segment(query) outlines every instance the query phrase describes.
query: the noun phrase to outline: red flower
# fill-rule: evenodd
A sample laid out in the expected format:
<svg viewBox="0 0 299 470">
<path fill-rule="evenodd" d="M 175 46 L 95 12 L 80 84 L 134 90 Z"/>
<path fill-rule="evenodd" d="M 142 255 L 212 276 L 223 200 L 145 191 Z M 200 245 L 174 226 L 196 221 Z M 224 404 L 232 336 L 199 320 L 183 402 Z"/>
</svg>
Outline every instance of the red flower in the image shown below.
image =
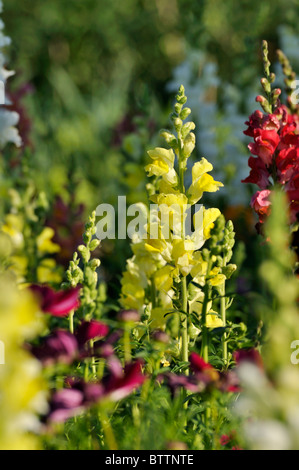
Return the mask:
<svg viewBox="0 0 299 470">
<path fill-rule="evenodd" d="M 255 129 L 274 130 L 278 131 L 280 128 L 280 122 L 278 118 L 275 114 L 264 115 L 260 110 L 256 110 L 249 118 L 249 121 L 244 122 L 248 126 L 247 130 L 243 131 L 244 134 L 254 138 L 254 133 Z"/>
<path fill-rule="evenodd" d="M 227 435 L 223 434 L 220 438 L 220 444 L 223 446 L 227 445 L 231 440 L 231 436 L 229 435 Z"/>
<path fill-rule="evenodd" d="M 233 353 L 234 360 L 236 361 L 238 367 L 242 362 L 250 362 L 256 365 L 257 366 L 261 369 L 263 369 L 263 362 L 260 354 L 256 349 L 253 348 L 249 349 L 238 350 Z"/>
<path fill-rule="evenodd" d="M 284 184 L 291 179 L 294 175 L 298 174 L 299 162 L 299 147 L 288 147 L 280 150 L 280 151 L 276 157 L 276 163 L 278 176 L 280 184 Z"/>
<path fill-rule="evenodd" d="M 95 321 L 89 322 L 85 321 L 78 327 L 74 335 L 66 330 L 60 329 L 54 331 L 49 335 L 43 338 L 40 345 L 29 347 L 32 354 L 46 366 L 58 362 L 70 364 L 75 360 L 93 355 L 98 357 L 103 355 L 98 347 L 96 350 L 86 346 L 89 340 L 106 336 L 109 330 L 108 326 L 102 323 Z M 105 351 L 107 357 L 113 354 L 113 350 L 112 345 L 108 352 L 106 346 Z"/>
<path fill-rule="evenodd" d="M 53 394 L 50 403 L 50 411 L 47 418 L 49 422 L 62 422 L 73 416 L 81 413 L 86 409 L 104 399 L 108 399 L 112 401 L 117 401 L 122 399 L 132 393 L 134 389 L 143 384 L 146 377 L 141 373 L 142 362 L 138 361 L 129 364 L 123 369 L 117 358 L 113 358 L 113 362 L 110 358 L 110 372 L 102 382 L 86 382 L 80 378 L 75 378 L 71 377 L 66 379 L 66 384 L 69 388 L 57 391 Z"/>
<path fill-rule="evenodd" d="M 199 381 L 203 381 L 204 383 L 211 382 L 217 382 L 220 378 L 219 374 L 214 367 L 210 364 L 204 361 L 197 353 L 193 352 L 192 352 L 189 357 L 190 365 L 191 370 L 194 372 L 195 376 Z"/>
<path fill-rule="evenodd" d="M 106 336 L 108 334 L 109 328 L 106 324 L 93 320 L 89 321 L 84 321 L 80 324 L 75 333 L 76 338 L 80 347 L 86 343 L 90 340 Z"/>
<path fill-rule="evenodd" d="M 143 361 L 139 360 L 133 363 L 127 364 L 123 370 L 117 358 L 110 358 L 108 361 L 111 373 L 108 377 L 104 382 L 105 394 L 110 400 L 115 401 L 120 400 L 130 394 L 134 389 L 143 384 L 146 377 L 143 375 L 142 370 Z"/>
<path fill-rule="evenodd" d="M 80 287 L 72 288 L 56 292 L 52 289 L 46 286 L 35 285 L 31 285 L 30 288 L 40 298 L 42 311 L 50 314 L 57 317 L 62 317 L 66 316 L 73 310 L 75 310 L 79 307 L 80 303 L 79 299 Z"/>
<path fill-rule="evenodd" d="M 265 164 L 260 158 L 255 158 L 251 156 L 248 161 L 248 164 L 251 169 L 250 174 L 247 178 L 241 181 L 241 182 L 246 183 L 250 183 L 257 184 L 260 188 L 261 189 L 266 189 L 269 185 L 270 184 L 269 177 L 269 173 Z"/>
<path fill-rule="evenodd" d="M 251 200 L 251 207 L 256 211 L 259 216 L 259 221 L 262 223 L 269 214 L 270 212 L 270 207 L 271 203 L 268 198 L 271 193 L 271 191 L 266 189 L 261 191 L 257 191 Z"/>
<path fill-rule="evenodd" d="M 77 355 L 78 351 L 78 347 L 77 342 L 74 336 L 69 332 L 65 330 L 56 330 L 50 335 L 44 338 L 40 346 L 34 346 L 30 348 L 30 352 L 46 366 L 59 362 L 67 364 L 71 364 Z"/>
<path fill-rule="evenodd" d="M 276 130 L 254 129 L 253 133 L 254 135 L 254 143 L 249 143 L 248 147 L 252 154 L 260 157 L 266 166 L 269 166 L 272 162 L 274 153 L 280 141 L 279 135 Z"/>
</svg>

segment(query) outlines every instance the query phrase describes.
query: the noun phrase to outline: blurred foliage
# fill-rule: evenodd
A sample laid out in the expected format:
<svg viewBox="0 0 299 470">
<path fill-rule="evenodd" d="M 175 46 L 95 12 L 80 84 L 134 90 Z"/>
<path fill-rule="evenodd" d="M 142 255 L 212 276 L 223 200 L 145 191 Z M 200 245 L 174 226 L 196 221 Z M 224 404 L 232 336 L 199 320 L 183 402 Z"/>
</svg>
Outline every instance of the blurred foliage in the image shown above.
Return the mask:
<svg viewBox="0 0 299 470">
<path fill-rule="evenodd" d="M 160 120 L 156 128 L 163 126 L 164 115 L 153 111 L 157 105 L 157 101 L 167 104 L 169 99 L 164 86 L 170 78 L 173 67 L 182 61 L 189 46 L 207 51 L 218 64 L 222 79 L 231 79 L 238 83 L 250 82 L 257 62 L 256 55 L 261 39 L 265 37 L 275 46 L 277 26 L 284 23 L 294 27 L 299 7 L 297 0 L 290 1 L 287 8 L 282 0 L 267 2 L 242 0 L 237 4 L 231 0 L 224 2 L 217 0 L 204 1 L 182 0 L 128 0 L 124 2 L 96 0 L 86 0 L 82 2 L 59 0 L 43 1 L 31 0 L 5 2 L 3 17 L 7 32 L 14 40 L 10 50 L 11 62 L 15 64 L 18 74 L 17 83 L 31 82 L 35 92 L 26 98 L 34 123 L 33 128 L 35 145 L 38 150 L 35 161 L 38 170 L 36 177 L 41 187 L 47 184 L 58 194 L 68 179 L 67 167 L 73 166 L 82 180 L 77 198 L 90 201 L 90 205 L 111 199 L 118 193 L 118 181 L 121 177 L 123 160 L 116 146 L 111 148 L 113 131 L 126 115 L 146 110 L 146 115 Z"/>
</svg>

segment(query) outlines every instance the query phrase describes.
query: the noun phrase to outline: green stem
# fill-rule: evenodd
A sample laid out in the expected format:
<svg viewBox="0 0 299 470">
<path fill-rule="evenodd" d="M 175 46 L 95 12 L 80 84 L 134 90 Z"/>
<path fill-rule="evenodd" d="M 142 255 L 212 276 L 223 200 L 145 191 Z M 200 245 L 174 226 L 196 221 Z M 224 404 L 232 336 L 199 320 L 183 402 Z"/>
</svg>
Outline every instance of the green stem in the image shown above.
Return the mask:
<svg viewBox="0 0 299 470">
<path fill-rule="evenodd" d="M 224 282 L 220 290 L 221 297 L 220 300 L 220 311 L 221 317 L 223 324 L 224 328 L 226 325 L 226 307 L 225 286 L 225 282 Z M 222 339 L 222 354 L 225 367 L 227 367 L 228 361 L 227 339 L 227 334 L 225 330 Z"/>
<path fill-rule="evenodd" d="M 181 349 L 181 358 L 183 362 L 188 362 L 189 353 L 188 348 L 189 339 L 188 338 L 188 319 L 187 314 L 188 304 L 187 287 L 187 283 L 185 275 L 181 280 L 181 308 L 182 312 L 181 319 L 181 342 L 182 340 Z M 186 375 L 189 375 L 189 369 L 187 368 L 185 372 Z"/>
<path fill-rule="evenodd" d="M 69 327 L 70 333 L 74 334 L 74 312 L 75 314 L 74 310 L 72 310 L 69 315 Z"/>
<path fill-rule="evenodd" d="M 106 414 L 104 412 L 100 412 L 100 413 L 99 417 L 102 425 L 103 431 L 107 444 L 109 450 L 118 450 L 118 448 L 114 434 L 110 421 Z"/>
<path fill-rule="evenodd" d="M 208 363 L 209 348 L 208 329 L 206 325 L 206 319 L 208 303 L 210 300 L 210 287 L 209 282 L 207 279 L 211 269 L 211 257 L 208 262 L 207 270 L 204 289 L 204 298 L 202 310 L 202 356 L 206 363 L 207 361 Z"/>
<path fill-rule="evenodd" d="M 131 342 L 130 334 L 130 330 L 125 326 L 124 330 L 123 339 L 124 355 L 124 359 L 125 363 L 127 363 L 131 362 L 131 347 L 130 340 Z"/>
</svg>

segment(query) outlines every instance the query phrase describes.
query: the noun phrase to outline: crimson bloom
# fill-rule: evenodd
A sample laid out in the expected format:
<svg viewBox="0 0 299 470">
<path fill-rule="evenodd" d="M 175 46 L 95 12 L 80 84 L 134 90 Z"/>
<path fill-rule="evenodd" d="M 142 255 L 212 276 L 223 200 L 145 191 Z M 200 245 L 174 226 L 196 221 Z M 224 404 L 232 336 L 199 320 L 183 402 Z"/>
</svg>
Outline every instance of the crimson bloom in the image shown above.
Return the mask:
<svg viewBox="0 0 299 470">
<path fill-rule="evenodd" d="M 64 317 L 68 315 L 72 310 L 76 310 L 80 304 L 79 296 L 80 292 L 80 287 L 70 288 L 65 290 L 57 291 L 57 292 L 47 286 L 35 285 L 31 285 L 29 289 L 36 294 L 40 301 L 41 310 L 45 313 L 48 313 L 54 316 L 59 317 Z"/>
<path fill-rule="evenodd" d="M 274 153 L 280 141 L 279 135 L 276 130 L 254 129 L 254 143 L 251 143 L 247 146 L 253 155 L 258 155 L 264 163 L 267 166 L 271 165 L 273 158 Z"/>
<path fill-rule="evenodd" d="M 233 353 L 234 360 L 236 361 L 238 367 L 242 362 L 250 362 L 254 364 L 260 368 L 261 369 L 263 369 L 263 362 L 260 354 L 256 349 L 252 348 L 250 349 L 246 349 L 238 350 Z"/>
<path fill-rule="evenodd" d="M 83 321 L 78 327 L 75 333 L 75 336 L 77 340 L 79 347 L 81 347 L 90 340 L 93 340 L 97 338 L 106 336 L 109 331 L 109 327 L 105 324 L 94 320 L 88 321 Z"/>
<path fill-rule="evenodd" d="M 65 330 L 59 329 L 54 331 L 48 336 L 43 339 L 42 343 L 38 346 L 34 346 L 30 348 L 30 352 L 38 359 L 42 362 L 44 366 L 48 366 L 53 364 L 59 362 L 67 364 L 71 364 L 77 355 L 78 353 L 78 345 L 74 335 Z"/>
<path fill-rule="evenodd" d="M 261 191 L 257 191 L 254 195 L 251 200 L 251 206 L 259 216 L 259 222 L 264 222 L 265 218 L 269 215 L 270 211 L 271 202 L 269 201 L 269 197 L 271 193 L 271 191 L 267 189 Z"/>
<path fill-rule="evenodd" d="M 81 413 L 90 407 L 104 400 L 117 401 L 122 399 L 129 395 L 138 387 L 143 384 L 146 378 L 142 372 L 142 361 L 138 360 L 128 364 L 123 368 L 117 358 L 109 359 L 109 374 L 100 382 L 87 382 L 80 378 L 67 378 L 66 382 L 67 388 L 54 392 L 50 402 L 50 411 L 47 417 L 48 422 L 62 422 Z"/>
<path fill-rule="evenodd" d="M 58 362 L 67 364 L 71 364 L 74 360 L 79 359 L 93 355 L 97 355 L 94 350 L 91 350 L 88 343 L 91 339 L 98 339 L 107 335 L 109 330 L 108 326 L 100 322 L 94 320 L 90 322 L 85 321 L 81 323 L 74 334 L 62 329 L 57 329 L 43 339 L 40 345 L 30 347 L 30 352 L 46 366 L 51 365 Z M 109 354 L 113 354 L 112 350 Z"/>
<path fill-rule="evenodd" d="M 269 173 L 265 164 L 260 158 L 255 158 L 251 156 L 248 161 L 248 164 L 251 169 L 250 174 L 247 178 L 241 181 L 241 182 L 246 183 L 248 183 L 257 184 L 261 190 L 266 189 L 269 185 L 270 184 L 269 177 Z"/>
</svg>

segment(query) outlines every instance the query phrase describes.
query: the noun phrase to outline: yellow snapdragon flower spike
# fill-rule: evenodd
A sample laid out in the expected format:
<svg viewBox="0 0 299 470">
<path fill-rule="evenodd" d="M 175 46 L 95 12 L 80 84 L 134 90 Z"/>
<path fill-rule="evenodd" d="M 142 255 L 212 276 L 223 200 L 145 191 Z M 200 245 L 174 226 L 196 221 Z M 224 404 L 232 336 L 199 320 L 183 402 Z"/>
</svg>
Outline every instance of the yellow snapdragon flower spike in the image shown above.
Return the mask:
<svg viewBox="0 0 299 470">
<path fill-rule="evenodd" d="M 211 241 L 203 258 L 201 250 L 211 237 L 211 233 L 221 213 L 217 208 L 195 207 L 205 192 L 216 192 L 224 185 L 216 180 L 209 174 L 214 167 L 204 158 L 194 164 L 192 170 L 192 180 L 189 186 L 185 174 L 188 169 L 187 162 L 195 146 L 194 122 L 189 121 L 183 124 L 192 110 L 183 107 L 187 100 L 182 85 L 177 96 L 174 112 L 171 116 L 175 132 L 164 130 L 161 134 L 170 148 L 159 147 L 148 151 L 150 162 L 144 169 L 152 180 L 147 186 L 149 193 L 149 201 L 155 204 L 154 214 L 151 207 L 151 219 L 146 228 L 147 235 L 145 239 L 131 244 L 134 255 L 128 262 L 127 271 L 123 274 L 121 301 L 123 307 L 135 305 L 141 313 L 145 313 L 151 328 L 167 328 L 176 335 L 182 335 L 177 339 L 180 345 L 182 361 L 188 362 L 188 328 L 192 326 L 192 319 L 197 316 L 202 332 L 202 342 L 206 341 L 206 328 L 214 328 L 223 326 L 223 321 L 213 309 L 214 301 L 209 300 L 213 287 L 222 288 L 226 280 L 221 268 L 215 265 L 216 257 L 210 249 Z M 134 281 L 128 276 L 132 269 L 134 265 Z M 142 292 L 138 289 L 142 278 Z M 219 219 L 216 226 L 221 226 Z M 218 308 L 223 311 L 223 305 Z"/>
</svg>

